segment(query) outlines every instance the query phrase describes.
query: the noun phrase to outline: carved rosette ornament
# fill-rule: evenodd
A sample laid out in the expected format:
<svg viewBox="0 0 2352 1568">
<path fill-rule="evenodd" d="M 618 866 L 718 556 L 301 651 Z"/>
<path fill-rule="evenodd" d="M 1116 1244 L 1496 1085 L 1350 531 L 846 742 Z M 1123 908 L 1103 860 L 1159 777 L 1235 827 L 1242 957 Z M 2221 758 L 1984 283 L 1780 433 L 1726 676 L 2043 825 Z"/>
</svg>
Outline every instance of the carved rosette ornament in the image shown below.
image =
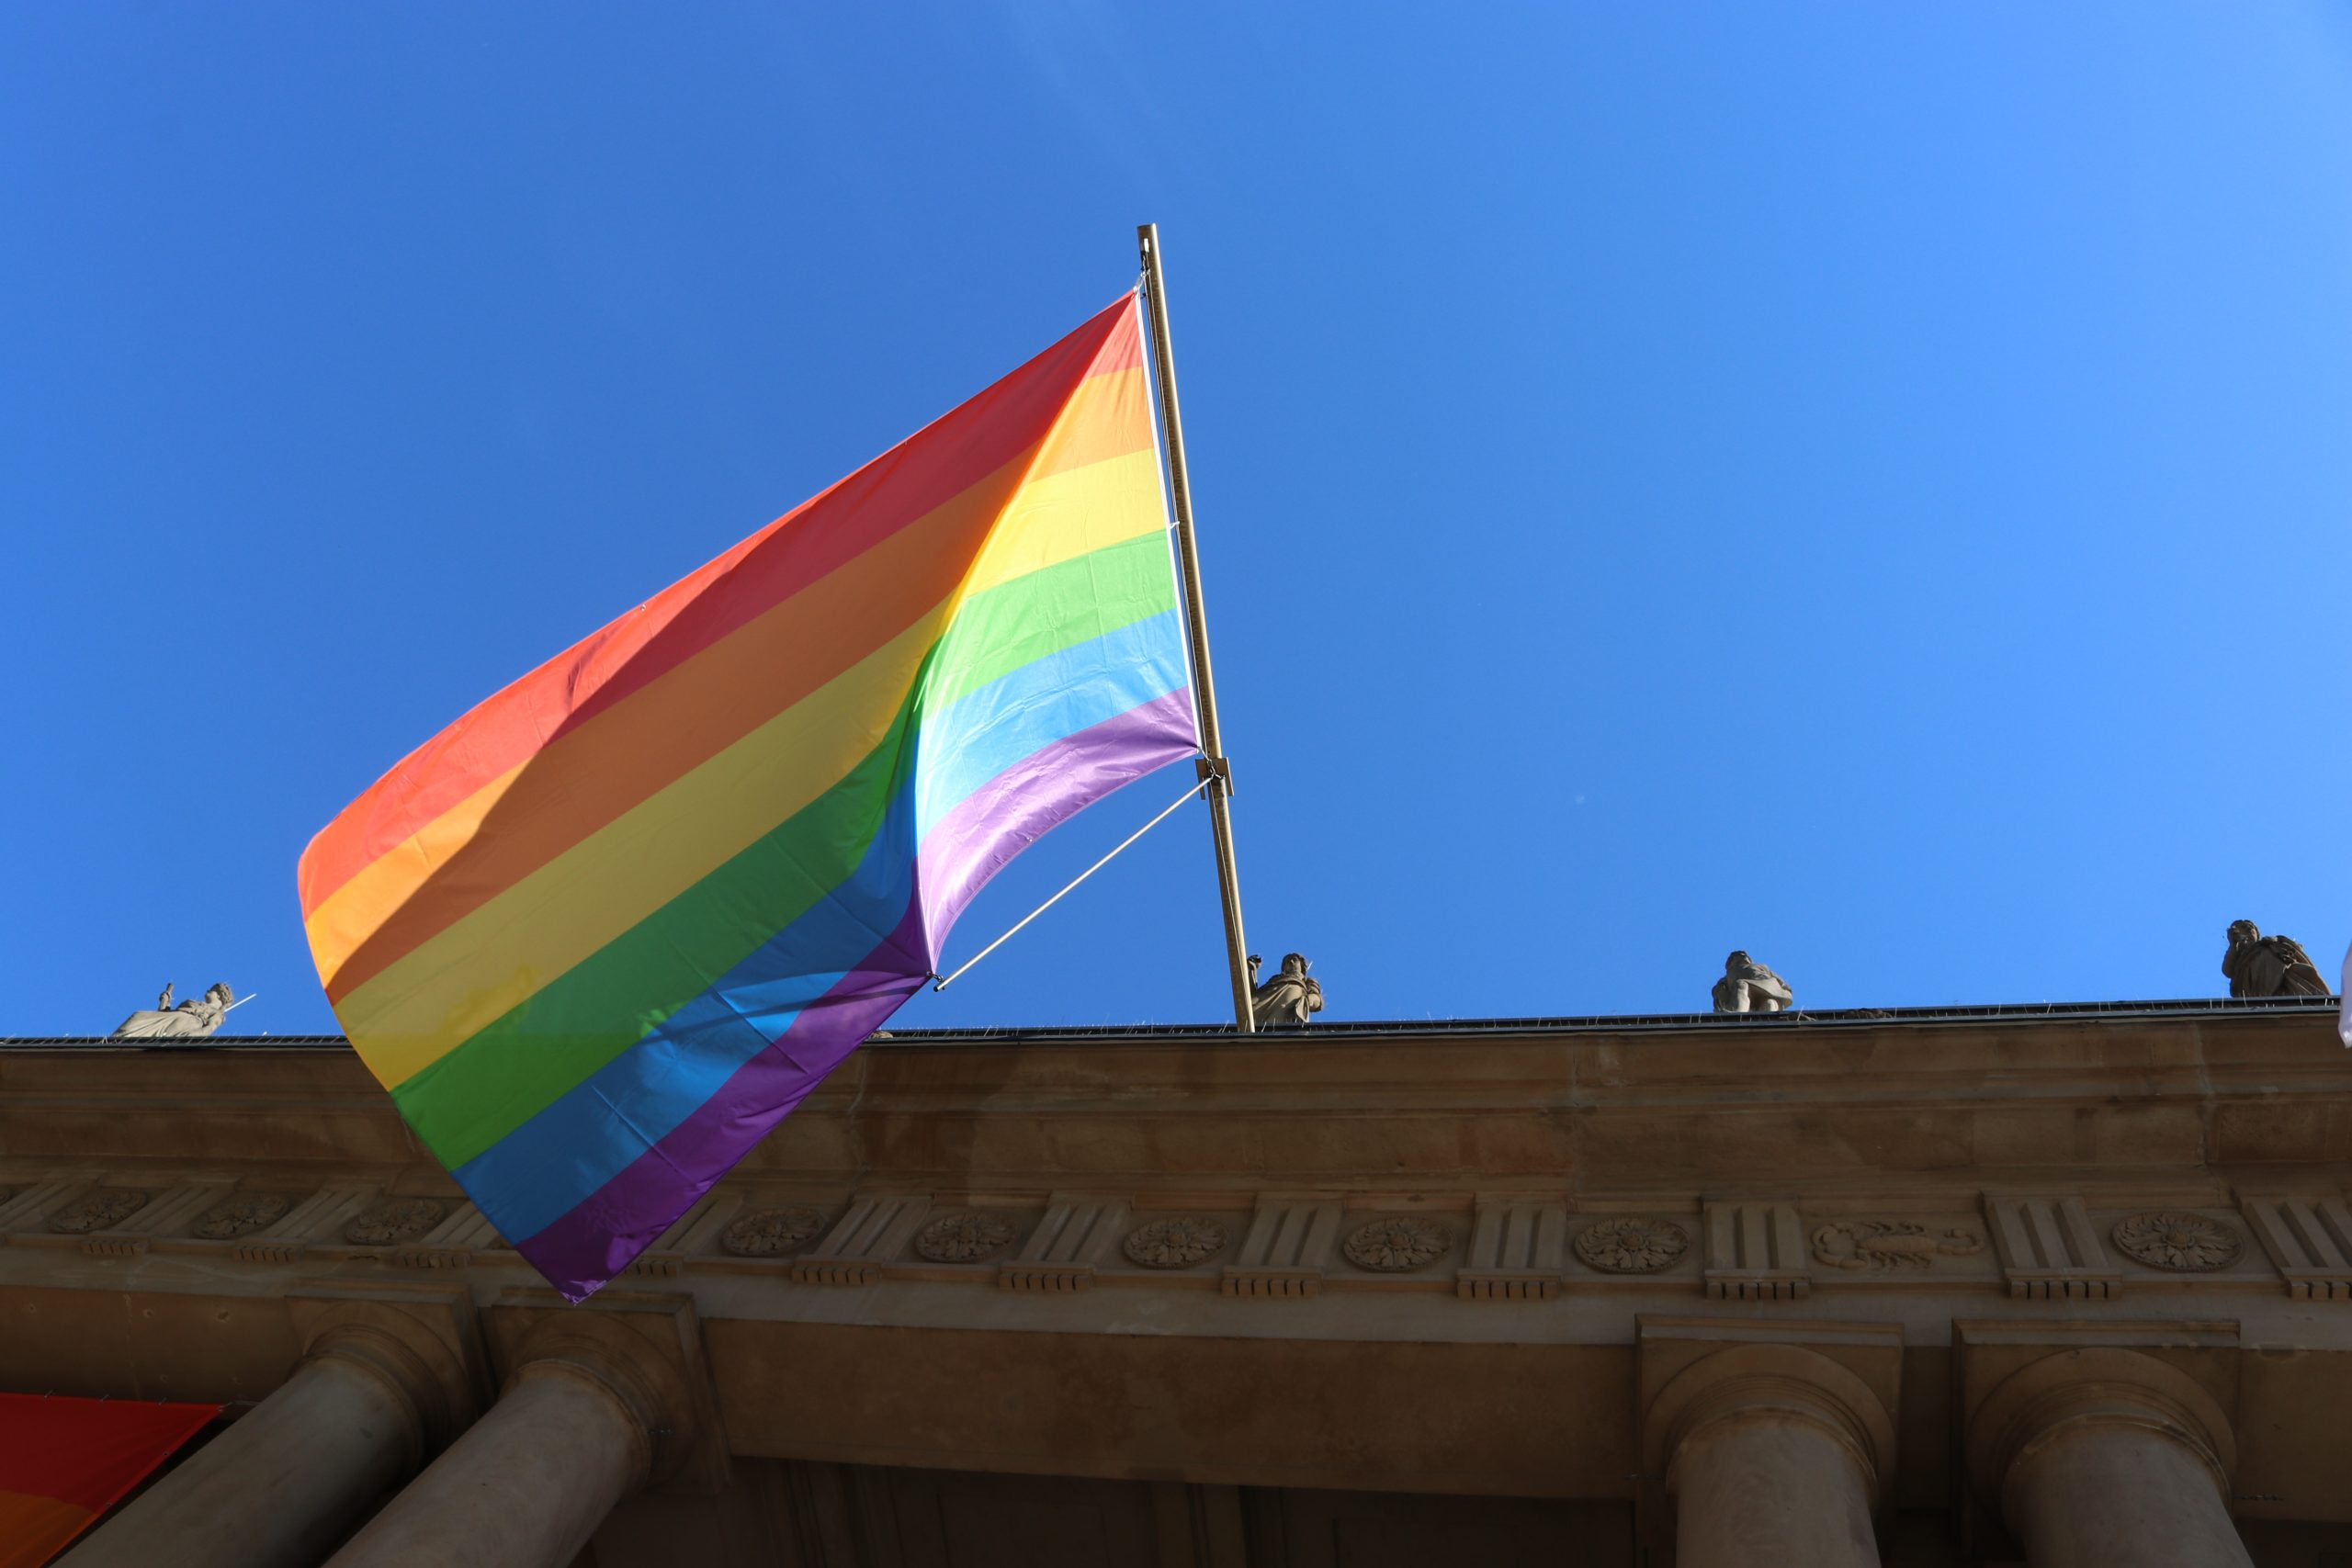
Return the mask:
<svg viewBox="0 0 2352 1568">
<path fill-rule="evenodd" d="M 1849 1271 L 1883 1273 L 1903 1270 L 1926 1271 L 1939 1256 L 1973 1256 L 1984 1250 L 1982 1237 L 1965 1227 L 1955 1227 L 1936 1234 L 1921 1224 L 1900 1221 L 1860 1219 L 1838 1221 L 1818 1226 L 1811 1234 L 1812 1255 L 1822 1265 Z"/>
<path fill-rule="evenodd" d="M 2177 1272 L 2203 1272 L 2222 1269 L 2236 1260 L 2242 1251 L 2243 1240 L 2235 1230 L 2224 1223 L 2201 1214 L 2173 1212 L 2148 1212 L 2127 1217 L 2115 1224 L 2110 1236 L 2119 1249 L 2136 1261 L 2152 1268 Z"/>
<path fill-rule="evenodd" d="M 1018 1233 L 1016 1224 L 1004 1214 L 979 1210 L 945 1215 L 928 1223 L 918 1234 L 913 1244 L 918 1254 L 931 1261 L 945 1263 L 966 1263 L 980 1261 L 1000 1251 L 1014 1240 Z"/>
<path fill-rule="evenodd" d="M 47 1227 L 53 1234 L 82 1235 L 111 1228 L 146 1205 L 151 1196 L 143 1190 L 108 1188 L 93 1190 L 66 1204 L 50 1216 Z"/>
<path fill-rule="evenodd" d="M 1614 1219 L 1590 1224 L 1575 1238 L 1574 1248 L 1578 1258 L 1589 1267 L 1602 1272 L 1631 1274 L 1657 1273 L 1671 1267 L 1686 1255 L 1690 1238 L 1681 1226 L 1666 1220 Z"/>
<path fill-rule="evenodd" d="M 447 1206 L 440 1201 L 418 1198 L 382 1200 L 347 1224 L 343 1235 L 348 1244 L 369 1246 L 391 1246 L 413 1240 L 430 1231 L 447 1216 Z"/>
<path fill-rule="evenodd" d="M 774 1257 L 797 1250 L 817 1237 L 824 1226 L 824 1216 L 816 1209 L 799 1206 L 754 1212 L 737 1218 L 720 1234 L 719 1247 L 730 1255 L 746 1258 Z"/>
<path fill-rule="evenodd" d="M 1144 1224 L 1125 1238 L 1122 1247 L 1127 1258 L 1141 1267 L 1158 1269 L 1182 1269 L 1205 1260 L 1222 1251 L 1228 1238 L 1225 1228 L 1212 1220 L 1195 1217 L 1159 1219 Z"/>
<path fill-rule="evenodd" d="M 1395 1273 L 1419 1271 L 1444 1254 L 1450 1247 L 1450 1236 L 1443 1228 L 1416 1218 L 1400 1217 L 1374 1221 L 1359 1227 L 1342 1244 L 1342 1253 L 1353 1265 L 1370 1271 Z"/>
<path fill-rule="evenodd" d="M 287 1194 L 238 1194 L 209 1208 L 192 1225 L 190 1234 L 197 1238 L 211 1240 L 231 1240 L 252 1234 L 277 1222 L 291 1210 L 291 1199 Z"/>
</svg>

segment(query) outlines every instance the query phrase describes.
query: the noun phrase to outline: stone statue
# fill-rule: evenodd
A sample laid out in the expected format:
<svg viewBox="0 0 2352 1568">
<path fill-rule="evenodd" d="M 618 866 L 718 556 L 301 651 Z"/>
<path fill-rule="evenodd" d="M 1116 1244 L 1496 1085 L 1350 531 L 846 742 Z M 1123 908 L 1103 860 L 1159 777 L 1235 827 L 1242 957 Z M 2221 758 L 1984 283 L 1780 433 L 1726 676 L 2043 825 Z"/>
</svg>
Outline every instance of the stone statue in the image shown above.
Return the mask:
<svg viewBox="0 0 2352 1568">
<path fill-rule="evenodd" d="M 1284 956 L 1279 974 L 1261 984 L 1258 977 L 1261 958 L 1255 954 L 1249 955 L 1249 975 L 1253 988 L 1251 1005 L 1253 1021 L 1261 1027 L 1274 1024 L 1305 1025 L 1312 1013 L 1322 1011 L 1324 1001 L 1320 983 L 1308 976 L 1308 960 L 1295 952 Z"/>
<path fill-rule="evenodd" d="M 236 999 L 231 987 L 224 983 L 215 983 L 200 1000 L 183 1001 L 174 1006 L 174 986 L 167 985 L 159 997 L 156 1010 L 135 1011 L 120 1024 L 109 1038 L 134 1039 L 208 1036 L 215 1032 Z"/>
<path fill-rule="evenodd" d="M 2232 923 L 2227 930 L 2228 949 L 2221 964 L 2233 998 L 2255 998 L 2296 995 L 2329 996 L 2325 981 L 2300 943 L 2285 936 L 2264 937 L 2253 921 L 2242 919 Z"/>
<path fill-rule="evenodd" d="M 1718 1013 L 1783 1010 L 1792 1005 L 1792 990 L 1772 969 L 1753 961 L 1745 950 L 1736 950 L 1727 956 L 1724 976 L 1712 987 L 1713 1010 Z"/>
</svg>

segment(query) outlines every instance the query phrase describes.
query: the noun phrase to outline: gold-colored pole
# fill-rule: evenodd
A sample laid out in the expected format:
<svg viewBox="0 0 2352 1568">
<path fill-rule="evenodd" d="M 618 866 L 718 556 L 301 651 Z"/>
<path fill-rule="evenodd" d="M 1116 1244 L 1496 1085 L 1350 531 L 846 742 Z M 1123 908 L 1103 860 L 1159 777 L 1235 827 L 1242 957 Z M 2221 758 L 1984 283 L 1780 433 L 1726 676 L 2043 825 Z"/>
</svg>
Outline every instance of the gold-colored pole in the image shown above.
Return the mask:
<svg viewBox="0 0 2352 1568">
<path fill-rule="evenodd" d="M 1152 338 L 1159 407 L 1168 460 L 1180 572 L 1204 758 L 1197 763 L 1208 800 L 1222 905 L 1237 1027 L 1245 1035 L 1255 1032 L 1230 813 L 1230 770 L 1222 748 L 1205 624 L 1201 580 L 1167 312 L 1159 242 L 1156 224 L 1143 224 L 1137 231 Z"/>
</svg>

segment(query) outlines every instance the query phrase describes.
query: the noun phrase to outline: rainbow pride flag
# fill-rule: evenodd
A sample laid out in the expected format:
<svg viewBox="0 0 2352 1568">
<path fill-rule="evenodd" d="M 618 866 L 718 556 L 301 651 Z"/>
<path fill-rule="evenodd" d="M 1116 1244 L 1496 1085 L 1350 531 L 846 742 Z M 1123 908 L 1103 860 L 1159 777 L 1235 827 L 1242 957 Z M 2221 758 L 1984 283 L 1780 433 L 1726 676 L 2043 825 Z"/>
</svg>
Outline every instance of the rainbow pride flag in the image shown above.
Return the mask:
<svg viewBox="0 0 2352 1568">
<path fill-rule="evenodd" d="M 38 1568 L 53 1558 L 218 1415 L 220 1405 L 0 1393 L 0 1568 Z"/>
<path fill-rule="evenodd" d="M 1136 299 L 1130 294 L 1001 381 L 486 701 L 405 758 L 315 837 L 299 864 L 300 901 L 318 973 L 353 1043 L 413 1130 L 503 1235 L 565 1295 L 580 1300 L 627 1267 L 935 970 L 953 922 L 992 874 L 1048 829 L 1138 776 L 1197 751 Z"/>
</svg>

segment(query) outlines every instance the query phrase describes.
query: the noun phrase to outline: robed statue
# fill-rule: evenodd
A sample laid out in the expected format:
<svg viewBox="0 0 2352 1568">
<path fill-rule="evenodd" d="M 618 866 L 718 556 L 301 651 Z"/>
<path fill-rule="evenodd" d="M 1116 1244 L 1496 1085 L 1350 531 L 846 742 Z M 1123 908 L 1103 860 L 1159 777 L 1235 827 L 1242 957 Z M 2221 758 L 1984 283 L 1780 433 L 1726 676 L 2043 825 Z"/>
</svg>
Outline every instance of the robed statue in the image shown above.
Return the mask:
<svg viewBox="0 0 2352 1568">
<path fill-rule="evenodd" d="M 209 1036 L 214 1032 L 236 1000 L 231 987 L 226 983 L 217 983 L 208 989 L 201 1000 L 188 1000 L 174 1005 L 174 986 L 167 985 L 159 997 L 156 1009 L 137 1011 L 127 1017 L 109 1038 L 132 1039 Z"/>
<path fill-rule="evenodd" d="M 1308 960 L 1295 952 L 1284 956 L 1279 974 L 1260 984 L 1258 977 L 1262 959 L 1254 953 L 1248 957 L 1249 976 L 1253 988 L 1251 1003 L 1252 1020 L 1261 1027 L 1272 1024 L 1305 1025 L 1312 1013 L 1322 1011 L 1324 1000 L 1320 983 L 1308 975 Z"/>
<path fill-rule="evenodd" d="M 1745 950 L 1735 950 L 1726 958 L 1724 976 L 1712 987 L 1713 1010 L 1717 1013 L 1770 1012 L 1782 1010 L 1792 1005 L 1792 989 L 1770 967 L 1753 961 Z"/>
<path fill-rule="evenodd" d="M 2242 919 L 2232 923 L 2227 930 L 2228 947 L 2221 965 L 2229 981 L 2232 998 L 2256 998 L 2298 995 L 2329 996 L 2327 984 L 2301 944 L 2286 936 L 2263 936 L 2253 921 Z"/>
</svg>

